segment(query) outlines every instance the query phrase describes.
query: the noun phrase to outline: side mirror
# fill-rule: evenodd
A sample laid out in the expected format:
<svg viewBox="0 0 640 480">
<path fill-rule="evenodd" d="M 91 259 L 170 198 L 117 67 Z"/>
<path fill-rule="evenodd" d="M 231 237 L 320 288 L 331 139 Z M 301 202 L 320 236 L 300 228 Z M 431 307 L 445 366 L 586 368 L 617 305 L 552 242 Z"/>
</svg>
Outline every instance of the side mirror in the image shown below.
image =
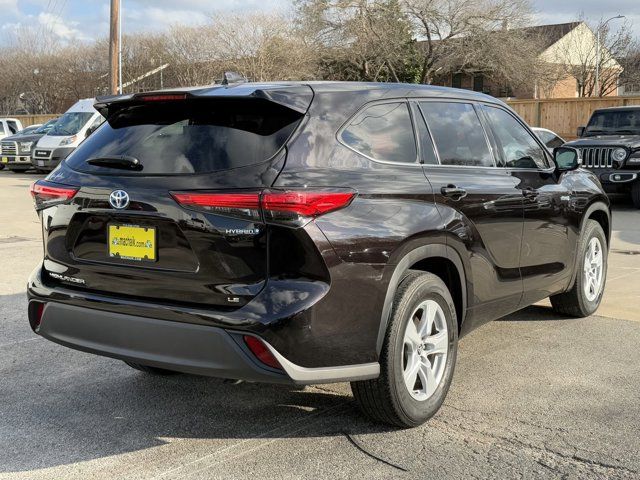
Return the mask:
<svg viewBox="0 0 640 480">
<path fill-rule="evenodd" d="M 580 155 L 578 150 L 574 148 L 570 147 L 566 147 L 558 147 L 554 149 L 554 159 L 556 166 L 557 170 L 561 172 L 575 170 L 580 166 Z"/>
<path fill-rule="evenodd" d="M 585 129 L 585 126 L 581 126 L 577 128 L 577 135 L 578 137 L 582 137 L 584 133 Z"/>
</svg>

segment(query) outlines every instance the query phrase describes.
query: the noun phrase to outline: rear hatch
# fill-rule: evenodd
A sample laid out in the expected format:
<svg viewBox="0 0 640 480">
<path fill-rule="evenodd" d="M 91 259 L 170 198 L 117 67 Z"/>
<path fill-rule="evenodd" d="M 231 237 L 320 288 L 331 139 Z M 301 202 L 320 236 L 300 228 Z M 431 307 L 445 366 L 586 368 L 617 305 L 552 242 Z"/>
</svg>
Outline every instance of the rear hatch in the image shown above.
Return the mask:
<svg viewBox="0 0 640 480">
<path fill-rule="evenodd" d="M 267 228 L 253 201 L 262 189 L 270 187 L 285 163 L 287 141 L 294 133 L 311 101 L 312 93 L 308 87 L 297 86 L 278 92 L 244 91 L 235 96 L 232 88 L 220 87 L 206 95 L 188 93 L 146 94 L 105 102 L 99 107 L 108 120 L 83 143 L 43 185 L 80 187 L 71 201 L 52 206 L 41 204 L 45 239 L 44 280 L 48 283 L 97 293 L 170 304 L 192 304 L 236 308 L 245 304 L 263 289 L 267 275 Z M 206 207 L 199 204 L 202 198 L 214 198 Z"/>
</svg>

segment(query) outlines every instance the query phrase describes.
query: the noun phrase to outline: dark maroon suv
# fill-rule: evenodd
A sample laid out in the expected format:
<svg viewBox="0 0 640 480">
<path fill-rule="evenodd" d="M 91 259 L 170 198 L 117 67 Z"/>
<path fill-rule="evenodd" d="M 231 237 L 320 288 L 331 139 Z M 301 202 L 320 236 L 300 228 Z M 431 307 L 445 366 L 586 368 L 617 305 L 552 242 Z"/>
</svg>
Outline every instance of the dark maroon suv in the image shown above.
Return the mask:
<svg viewBox="0 0 640 480">
<path fill-rule="evenodd" d="M 510 109 L 494 98 L 470 92 L 419 85 L 327 82 L 305 83 L 240 84 L 99 98 L 96 107 L 108 120 L 44 180 L 31 187 L 43 228 L 44 260 L 29 279 L 29 320 L 34 332 L 62 345 L 123 360 L 131 366 L 148 373 L 180 372 L 253 381 L 304 384 L 349 381 L 362 410 L 375 420 L 402 426 L 419 425 L 435 413 L 444 400 L 453 375 L 459 338 L 482 324 L 549 297 L 558 313 L 581 317 L 596 311 L 605 285 L 611 208 L 596 176 L 579 168 L 577 150 L 561 147 L 552 155 Z"/>
</svg>

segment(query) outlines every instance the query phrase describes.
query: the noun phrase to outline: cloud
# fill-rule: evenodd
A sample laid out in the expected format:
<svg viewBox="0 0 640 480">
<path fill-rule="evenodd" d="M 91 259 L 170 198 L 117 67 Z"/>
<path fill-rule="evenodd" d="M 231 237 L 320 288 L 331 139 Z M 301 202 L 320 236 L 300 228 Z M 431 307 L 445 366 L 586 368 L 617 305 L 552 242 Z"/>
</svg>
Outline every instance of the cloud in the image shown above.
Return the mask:
<svg viewBox="0 0 640 480">
<path fill-rule="evenodd" d="M 3 13 L 3 14 L 12 13 L 17 13 L 18 11 L 17 0 L 0 0 L 0 11 L 4 12 Z"/>
<path fill-rule="evenodd" d="M 90 37 L 77 28 L 79 24 L 78 22 L 67 20 L 59 16 L 48 13 L 41 12 L 37 18 L 39 25 L 46 31 L 48 31 L 60 39 L 65 41 L 76 40 L 90 40 Z"/>
</svg>

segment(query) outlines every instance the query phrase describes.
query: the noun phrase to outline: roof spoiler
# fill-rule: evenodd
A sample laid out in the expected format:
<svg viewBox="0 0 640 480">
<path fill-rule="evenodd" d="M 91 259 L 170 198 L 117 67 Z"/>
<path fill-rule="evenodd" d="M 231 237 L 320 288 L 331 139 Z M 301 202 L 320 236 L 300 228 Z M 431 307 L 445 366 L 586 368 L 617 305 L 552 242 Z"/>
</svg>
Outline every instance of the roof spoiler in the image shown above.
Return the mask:
<svg viewBox="0 0 640 480">
<path fill-rule="evenodd" d="M 132 94 L 102 96 L 97 98 L 94 108 L 107 119 L 116 112 L 131 105 L 140 105 L 149 100 L 162 101 L 227 98 L 247 99 L 254 98 L 267 100 L 281 105 L 303 114 L 307 112 L 313 98 L 314 93 L 310 86 L 301 84 L 285 85 L 278 85 L 242 83 L 224 85 L 217 85 L 209 87 L 185 89 L 165 90 Z"/>
</svg>

